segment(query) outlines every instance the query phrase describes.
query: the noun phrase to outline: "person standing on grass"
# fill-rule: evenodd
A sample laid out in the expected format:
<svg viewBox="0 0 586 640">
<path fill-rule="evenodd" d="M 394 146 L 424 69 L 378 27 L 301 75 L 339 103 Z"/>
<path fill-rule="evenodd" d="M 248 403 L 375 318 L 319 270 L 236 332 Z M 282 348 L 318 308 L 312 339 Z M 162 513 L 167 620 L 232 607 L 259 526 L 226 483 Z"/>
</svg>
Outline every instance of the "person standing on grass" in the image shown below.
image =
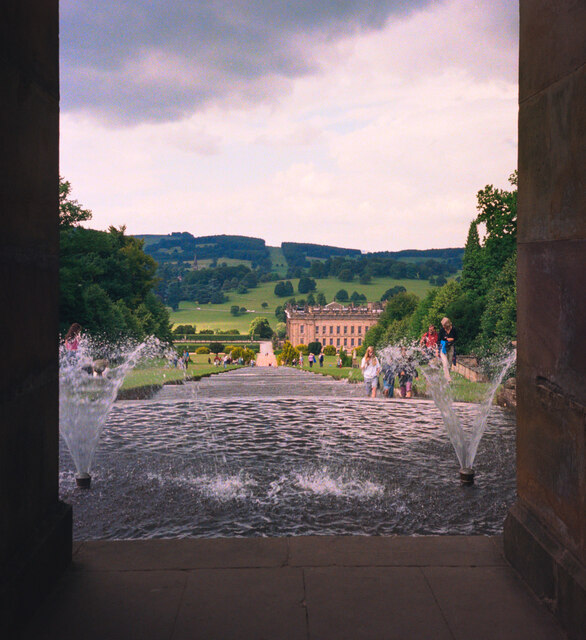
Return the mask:
<svg viewBox="0 0 586 640">
<path fill-rule="evenodd" d="M 320 367 L 323 367 L 324 360 L 324 356 L 323 352 L 320 352 L 319 357 L 319 363 Z"/>
<path fill-rule="evenodd" d="M 315 358 L 313 352 L 310 352 L 308 356 L 308 360 L 310 368 L 312 369 Z"/>
<path fill-rule="evenodd" d="M 407 355 L 407 351 L 405 347 L 401 347 L 401 360 L 397 366 L 397 370 L 399 379 L 399 390 L 401 398 L 412 398 L 412 383 L 414 378 L 418 378 L 418 373 L 415 367 L 412 357 Z"/>
<path fill-rule="evenodd" d="M 441 327 L 438 334 L 438 352 L 443 366 L 445 378 L 447 382 L 451 382 L 450 370 L 452 365 L 455 360 L 455 353 L 456 331 L 449 318 L 445 317 L 441 320 Z"/>
<path fill-rule="evenodd" d="M 363 374 L 367 395 L 375 399 L 378 385 L 378 376 L 381 370 L 379 362 L 374 353 L 374 348 L 370 345 L 366 351 L 361 363 L 361 369 Z"/>
</svg>

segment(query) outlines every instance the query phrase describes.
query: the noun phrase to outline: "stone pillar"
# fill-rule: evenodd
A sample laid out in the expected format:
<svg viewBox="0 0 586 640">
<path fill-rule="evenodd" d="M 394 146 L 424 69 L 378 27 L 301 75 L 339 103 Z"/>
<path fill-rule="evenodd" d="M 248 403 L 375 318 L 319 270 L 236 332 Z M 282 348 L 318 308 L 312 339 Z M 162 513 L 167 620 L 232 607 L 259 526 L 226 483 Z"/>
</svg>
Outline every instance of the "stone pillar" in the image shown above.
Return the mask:
<svg viewBox="0 0 586 640">
<path fill-rule="evenodd" d="M 2 232 L 0 241 L 2 349 L 0 423 L 0 637 L 16 637 L 15 629 L 45 594 L 71 558 L 71 510 L 58 501 L 58 169 L 59 155 L 58 0 L 3 0 L 0 15 L 0 206 L 2 213 Z"/>
<path fill-rule="evenodd" d="M 583 0 L 520 0 L 520 58 L 518 262 L 518 283 L 517 472 L 518 500 L 506 519 L 504 537 L 506 555 L 537 595 L 548 604 L 567 629 L 570 638 L 583 638 L 586 631 L 586 107 L 586 4 Z"/>
</svg>

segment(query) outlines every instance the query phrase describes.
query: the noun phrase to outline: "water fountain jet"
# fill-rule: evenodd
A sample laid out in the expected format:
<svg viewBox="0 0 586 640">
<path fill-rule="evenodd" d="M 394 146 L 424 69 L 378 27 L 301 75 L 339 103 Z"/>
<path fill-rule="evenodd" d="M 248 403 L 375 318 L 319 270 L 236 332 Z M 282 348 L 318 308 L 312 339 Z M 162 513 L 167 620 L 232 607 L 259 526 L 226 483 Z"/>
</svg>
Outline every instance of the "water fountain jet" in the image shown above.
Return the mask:
<svg viewBox="0 0 586 640">
<path fill-rule="evenodd" d="M 144 357 L 161 351 L 161 346 L 158 340 L 151 338 L 140 344 L 109 345 L 84 337 L 79 342 L 78 348 L 74 351 L 68 351 L 65 345 L 61 345 L 59 378 L 60 390 L 59 398 L 60 410 L 59 421 L 60 433 L 66 444 L 73 460 L 76 470 L 75 478 L 77 487 L 88 490 L 91 485 L 91 468 L 104 423 L 127 373 Z"/>
</svg>

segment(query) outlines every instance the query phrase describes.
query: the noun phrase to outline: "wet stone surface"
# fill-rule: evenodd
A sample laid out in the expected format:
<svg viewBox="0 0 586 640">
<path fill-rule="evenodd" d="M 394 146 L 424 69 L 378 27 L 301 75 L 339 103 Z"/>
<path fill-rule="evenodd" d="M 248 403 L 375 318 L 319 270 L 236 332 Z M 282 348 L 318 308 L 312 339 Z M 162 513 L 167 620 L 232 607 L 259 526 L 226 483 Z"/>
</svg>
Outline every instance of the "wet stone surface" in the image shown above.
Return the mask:
<svg viewBox="0 0 586 640">
<path fill-rule="evenodd" d="M 383 535 L 400 534 L 500 534 L 507 509 L 515 501 L 515 417 L 494 406 L 476 458 L 476 484 L 472 487 L 459 486 L 459 465 L 435 405 L 428 400 L 367 399 L 363 387 L 296 370 L 267 368 L 239 370 L 181 386 L 167 386 L 151 400 L 117 402 L 107 420 L 92 470 L 92 487 L 88 492 L 75 488 L 73 463 L 65 446 L 61 441 L 60 493 L 63 500 L 74 506 L 74 536 L 77 540 L 183 537 L 316 535 L 343 534 Z M 456 407 L 462 424 L 471 424 L 478 406 L 461 404 Z"/>
</svg>

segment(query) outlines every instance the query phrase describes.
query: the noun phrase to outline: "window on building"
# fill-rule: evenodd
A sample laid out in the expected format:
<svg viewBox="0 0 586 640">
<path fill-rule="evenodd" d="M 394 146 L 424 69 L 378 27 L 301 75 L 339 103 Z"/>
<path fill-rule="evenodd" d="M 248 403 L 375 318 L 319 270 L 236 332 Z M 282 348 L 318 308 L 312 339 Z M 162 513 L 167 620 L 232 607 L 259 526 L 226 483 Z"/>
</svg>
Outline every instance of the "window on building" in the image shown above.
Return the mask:
<svg viewBox="0 0 586 640">
<path fill-rule="evenodd" d="M 360 324 L 358 327 L 358 334 L 361 334 L 362 332 L 362 327 Z"/>
<path fill-rule="evenodd" d="M 330 338 L 330 345 L 333 345 L 333 338 Z"/>
<path fill-rule="evenodd" d="M 351 334 L 355 334 L 354 333 L 355 328 L 354 325 L 353 325 L 350 327 L 351 331 L 350 330 Z"/>
<path fill-rule="evenodd" d="M 361 338 L 358 338 L 358 344 L 359 346 L 363 343 L 362 342 Z"/>
<path fill-rule="evenodd" d="M 337 338 L 336 341 L 337 346 L 341 345 L 340 344 L 340 338 Z"/>
<path fill-rule="evenodd" d="M 344 334 L 347 334 L 347 331 L 348 327 L 346 326 L 344 326 L 343 330 Z"/>
<path fill-rule="evenodd" d="M 339 324 L 336 328 L 336 333 L 339 334 L 340 334 L 340 328 Z"/>
<path fill-rule="evenodd" d="M 330 325 L 330 332 L 329 330 L 330 334 L 333 334 L 333 325 Z"/>
<path fill-rule="evenodd" d="M 347 338 L 344 338 L 343 342 L 345 347 L 346 345 L 347 347 Z"/>
<path fill-rule="evenodd" d="M 351 338 L 351 346 L 354 346 L 355 343 L 354 338 Z"/>
</svg>

